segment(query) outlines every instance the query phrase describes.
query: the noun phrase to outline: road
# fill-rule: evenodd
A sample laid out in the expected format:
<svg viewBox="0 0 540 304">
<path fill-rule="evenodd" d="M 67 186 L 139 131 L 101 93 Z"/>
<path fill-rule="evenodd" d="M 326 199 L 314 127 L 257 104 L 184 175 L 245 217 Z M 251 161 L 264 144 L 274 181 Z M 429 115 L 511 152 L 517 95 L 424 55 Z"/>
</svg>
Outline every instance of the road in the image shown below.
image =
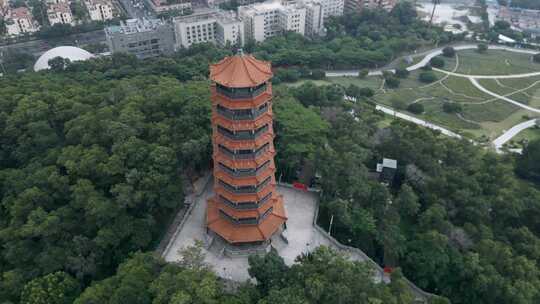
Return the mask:
<svg viewBox="0 0 540 304">
<path fill-rule="evenodd" d="M 408 71 L 418 70 L 427 64 L 433 58 L 442 54 L 443 47 L 439 47 L 419 54 L 412 54 L 416 57 L 425 55 L 423 59 L 417 63 L 407 68 Z M 352 70 L 334 71 L 330 70 L 326 72 L 326 77 L 352 77 L 358 76 L 359 70 Z M 535 54 L 539 52 L 530 50 L 513 48 L 495 45 L 489 45 L 489 49 L 496 50 L 502 50 L 530 54 Z M 456 45 L 452 47 L 458 51 L 462 50 L 475 49 L 477 48 L 477 44 L 466 44 L 462 45 Z M 396 72 L 394 69 L 377 69 L 369 71 L 369 76 L 375 76 L 382 75 L 383 70 L 384 71 Z M 494 79 L 499 76 L 483 75 L 472 75 L 473 77 L 478 78 Z M 513 77 L 505 77 L 508 78 L 520 78 L 534 76 L 528 74 L 535 74 L 533 73 L 517 75 Z M 536 75 L 540 75 L 540 71 L 539 73 Z M 461 75 L 456 73 L 455 75 Z"/>
<path fill-rule="evenodd" d="M 44 40 L 39 39 L 23 42 L 0 46 L 0 52 L 4 52 L 9 49 L 25 53 L 29 53 L 35 56 L 39 56 L 46 51 L 56 46 L 63 45 L 70 45 L 79 46 L 87 44 L 104 43 L 106 39 L 105 34 L 103 30 L 97 30 L 95 31 L 70 35 L 60 40 L 54 41 L 54 43 Z"/>
<path fill-rule="evenodd" d="M 148 18 L 146 19 L 154 18 L 154 15 L 152 11 L 145 6 L 146 5 L 144 1 L 145 0 L 119 0 L 120 3 L 126 12 L 130 19 L 131 18 Z"/>
<path fill-rule="evenodd" d="M 390 115 L 409 121 L 418 125 L 426 127 L 435 130 L 440 131 L 442 134 L 460 139 L 463 138 L 458 134 L 453 132 L 445 128 L 428 122 L 410 115 L 404 113 L 398 112 L 390 108 L 380 105 L 376 105 L 376 109 Z"/>
<path fill-rule="evenodd" d="M 485 93 L 501 100 L 535 113 L 540 113 L 540 109 L 529 106 L 491 91 L 485 88 L 479 84 L 478 79 L 513 79 L 540 76 L 540 72 L 535 72 L 519 74 L 503 75 L 472 75 L 464 74 L 433 68 L 435 70 L 444 74 L 458 77 L 467 78 L 476 88 Z M 457 138 L 461 138 L 461 136 L 445 128 L 428 122 L 407 114 L 398 112 L 390 108 L 377 104 L 376 109 L 388 114 L 414 123 L 432 129 L 441 131 L 442 134 Z M 535 125 L 536 118 L 516 125 L 510 129 L 506 131 L 492 142 L 498 153 L 501 153 L 501 147 L 507 142 L 522 131 Z M 424 57 L 421 61 L 407 68 L 407 70 L 412 71 L 419 69 L 429 63 L 431 59 L 442 54 L 442 48 L 438 48 L 423 53 Z M 532 50 L 511 48 L 506 46 L 490 45 L 489 49 L 510 51 L 511 52 L 530 54 L 537 54 L 538 52 Z M 329 77 L 358 76 L 359 70 L 350 70 L 346 71 L 327 71 L 326 76 Z M 458 50 L 476 49 L 478 44 L 455 45 L 454 50 Z M 369 71 L 369 76 L 375 76 L 383 74 L 381 69 Z M 395 70 L 389 70 L 387 71 L 395 72 Z M 346 99 L 352 100 L 349 96 Z"/>
<path fill-rule="evenodd" d="M 537 119 L 533 119 L 521 123 L 514 126 L 510 129 L 505 132 L 497 138 L 492 142 L 497 152 L 501 153 L 501 149 L 503 145 L 514 137 L 522 131 L 528 128 L 535 126 L 536 124 Z"/>
</svg>

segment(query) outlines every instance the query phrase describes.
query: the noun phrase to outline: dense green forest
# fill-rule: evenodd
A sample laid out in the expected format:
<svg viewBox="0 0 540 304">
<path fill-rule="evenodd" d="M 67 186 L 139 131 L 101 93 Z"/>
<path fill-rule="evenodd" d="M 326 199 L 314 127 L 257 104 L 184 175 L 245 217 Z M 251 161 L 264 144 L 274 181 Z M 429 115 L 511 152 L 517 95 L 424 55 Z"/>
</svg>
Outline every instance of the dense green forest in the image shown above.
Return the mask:
<svg viewBox="0 0 540 304">
<path fill-rule="evenodd" d="M 352 263 L 325 248 L 298 258 L 298 264 L 288 268 L 277 255 L 250 258 L 250 273 L 260 284 L 246 284 L 232 291 L 205 266 L 196 247 L 185 253 L 185 261 L 177 265 L 167 264 L 151 255 L 172 214 L 183 205 L 184 184 L 210 166 L 211 153 L 208 66 L 232 52 L 203 44 L 169 57 L 140 61 L 125 54 L 74 63 L 55 61 L 51 72 L 10 74 L 0 80 L 0 303 L 239 303 L 385 303 L 407 304 L 413 301 L 397 269 L 390 285 L 372 283 L 369 268 L 361 263 Z M 311 165 L 321 177 L 321 226 L 328 227 L 328 218 L 334 216 L 333 234 L 343 243 L 360 248 L 381 264 L 401 268 L 406 276 L 424 289 L 445 296 L 455 303 L 540 303 L 540 194 L 536 184 L 539 179 L 540 143 L 532 143 L 521 157 L 500 156 L 479 148 L 403 122 L 386 120 L 375 110 L 367 93 L 354 105 L 342 99 L 345 88 L 336 85 L 319 87 L 309 82 L 296 88 L 276 85 L 274 104 L 278 171 L 286 181 L 296 180 L 301 169 Z M 417 22 L 406 3 L 390 13 L 368 11 L 360 16 L 332 19 L 328 37 L 316 42 L 291 34 L 251 47 L 259 57 L 272 60 L 281 67 L 275 72 L 282 81 L 312 74 L 309 69 L 350 66 L 368 67 L 384 64 L 405 50 L 441 40 L 440 29 Z M 382 185 L 370 174 L 381 157 L 398 159 L 398 176 L 390 188 Z M 448 303 L 443 298 L 433 302 Z"/>
</svg>

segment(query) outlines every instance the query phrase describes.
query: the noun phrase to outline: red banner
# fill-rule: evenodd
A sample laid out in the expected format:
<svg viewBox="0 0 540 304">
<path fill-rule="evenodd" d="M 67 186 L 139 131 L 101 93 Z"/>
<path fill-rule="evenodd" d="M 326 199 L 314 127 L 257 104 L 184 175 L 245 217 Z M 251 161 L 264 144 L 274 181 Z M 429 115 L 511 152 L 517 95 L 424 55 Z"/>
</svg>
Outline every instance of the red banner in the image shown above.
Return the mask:
<svg viewBox="0 0 540 304">
<path fill-rule="evenodd" d="M 302 191 L 307 191 L 308 189 L 307 185 L 297 182 L 293 182 L 293 187 L 297 189 L 304 190 Z"/>
</svg>

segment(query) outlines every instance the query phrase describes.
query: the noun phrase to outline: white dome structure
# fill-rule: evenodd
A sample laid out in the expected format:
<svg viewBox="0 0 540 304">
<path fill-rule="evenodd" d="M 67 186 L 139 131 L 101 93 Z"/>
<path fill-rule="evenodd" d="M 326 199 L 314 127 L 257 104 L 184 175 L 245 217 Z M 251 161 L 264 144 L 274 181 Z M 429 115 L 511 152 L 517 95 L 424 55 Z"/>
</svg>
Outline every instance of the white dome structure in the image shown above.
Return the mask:
<svg viewBox="0 0 540 304">
<path fill-rule="evenodd" d="M 41 55 L 34 65 L 34 71 L 38 71 L 48 69 L 50 68 L 49 63 L 48 65 L 49 60 L 57 57 L 61 57 L 65 59 L 69 59 L 71 61 L 80 61 L 87 60 L 96 56 L 83 49 L 71 46 L 61 46 L 49 50 Z"/>
</svg>

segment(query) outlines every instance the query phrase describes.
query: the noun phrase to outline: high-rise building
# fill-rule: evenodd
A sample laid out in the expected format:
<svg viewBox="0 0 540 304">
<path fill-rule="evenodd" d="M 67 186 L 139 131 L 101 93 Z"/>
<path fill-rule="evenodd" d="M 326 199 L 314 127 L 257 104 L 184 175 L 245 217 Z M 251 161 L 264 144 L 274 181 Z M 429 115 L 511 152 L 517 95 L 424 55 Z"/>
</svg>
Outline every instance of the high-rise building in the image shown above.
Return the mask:
<svg viewBox="0 0 540 304">
<path fill-rule="evenodd" d="M 304 35 L 306 22 L 306 8 L 293 2 L 287 5 L 277 2 L 267 2 L 255 4 L 247 6 L 240 6 L 238 9 L 239 18 L 244 22 L 244 32 L 247 39 L 253 39 L 259 42 L 283 32 L 290 31 Z"/>
<path fill-rule="evenodd" d="M 166 55 L 174 52 L 174 45 L 175 43 L 173 29 L 171 25 L 158 19 L 128 19 L 125 23 L 121 22 L 119 26 L 112 26 L 105 28 L 106 38 L 110 51 L 114 53 L 119 52 L 134 54 L 140 59 L 158 56 L 164 54 Z"/>
<path fill-rule="evenodd" d="M 113 7 L 112 3 L 108 0 L 87 0 L 84 2 L 89 14 L 91 20 L 98 21 L 103 21 L 113 19 Z"/>
<path fill-rule="evenodd" d="M 212 42 L 224 46 L 228 44 L 241 46 L 244 42 L 243 31 L 243 23 L 236 16 L 233 12 L 222 11 L 211 9 L 212 10 L 202 11 L 191 15 L 185 16 L 175 17 L 173 22 L 174 24 L 177 48 L 183 47 L 187 48 L 196 43 Z"/>
<path fill-rule="evenodd" d="M 305 25 L 305 34 L 309 36 L 315 36 L 324 34 L 325 29 L 324 26 L 324 20 L 325 20 L 322 2 L 321 0 L 310 0 L 302 2 L 306 10 Z"/>
<path fill-rule="evenodd" d="M 365 9 L 376 9 L 378 8 L 387 10 L 391 10 L 396 4 L 398 0 L 346 0 L 345 7 L 345 12 L 361 12 Z"/>
<path fill-rule="evenodd" d="M 207 215 L 207 227 L 210 233 L 215 233 L 230 244 L 237 245 L 252 245 L 265 244 L 273 234 L 280 232 L 287 219 L 283 203 L 283 196 L 276 192 L 273 137 L 272 89 L 270 80 L 272 76 L 270 63 L 257 60 L 253 56 L 241 54 L 226 58 L 210 67 L 212 110 L 214 177 L 214 196 L 208 200 Z"/>
</svg>

